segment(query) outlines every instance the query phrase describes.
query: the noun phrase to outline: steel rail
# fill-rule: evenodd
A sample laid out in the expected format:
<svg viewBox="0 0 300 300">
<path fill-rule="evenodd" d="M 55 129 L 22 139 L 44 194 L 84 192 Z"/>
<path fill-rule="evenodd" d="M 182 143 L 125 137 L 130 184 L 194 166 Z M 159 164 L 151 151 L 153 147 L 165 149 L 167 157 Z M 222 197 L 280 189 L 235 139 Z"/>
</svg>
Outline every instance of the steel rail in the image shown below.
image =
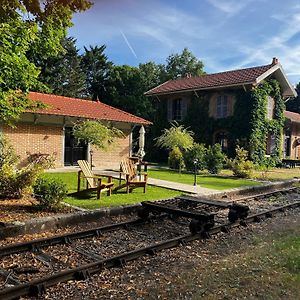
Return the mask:
<svg viewBox="0 0 300 300">
<path fill-rule="evenodd" d="M 137 219 L 136 220 L 132 220 L 115 224 L 107 225 L 86 230 L 80 231 L 73 233 L 69 233 L 41 239 L 37 239 L 32 241 L 19 243 L 11 245 L 0 247 L 0 258 L 8 255 L 20 253 L 28 251 L 37 250 L 41 247 L 45 247 L 65 243 L 70 243 L 72 240 L 88 238 L 88 237 L 99 236 L 103 233 L 113 230 L 128 226 L 141 224 L 145 223 L 145 220 Z M 293 187 L 271 192 L 263 193 L 256 195 L 244 197 L 234 201 L 238 201 L 245 200 L 265 196 L 271 195 L 280 192 L 287 192 L 292 191 L 296 189 L 296 187 Z M 207 200 L 202 200 L 201 198 L 200 202 L 209 205 L 219 205 L 225 208 L 230 206 L 230 203 L 226 203 L 222 204 L 221 201 Z M 197 198 L 189 196 L 181 196 L 175 198 L 180 199 L 189 200 L 198 203 Z"/>
<path fill-rule="evenodd" d="M 122 228 L 125 228 L 129 226 L 140 225 L 148 222 L 141 219 L 132 220 L 103 226 L 81 231 L 63 234 L 45 238 L 37 239 L 27 242 L 18 243 L 11 245 L 0 247 L 0 258 L 8 255 L 20 253 L 28 251 L 33 251 L 37 250 L 42 247 L 52 246 L 57 244 L 70 243 L 74 240 L 87 238 L 95 236 L 100 236 L 104 233 L 110 231 Z"/>
<path fill-rule="evenodd" d="M 146 255 L 152 255 L 161 250 L 175 247 L 181 244 L 183 245 L 194 240 L 207 237 L 222 232 L 228 232 L 230 228 L 241 226 L 239 225 L 247 226 L 247 223 L 260 221 L 262 217 L 272 217 L 274 213 L 283 211 L 290 208 L 300 206 L 300 201 L 299 201 L 252 215 L 239 222 L 217 226 L 203 233 L 188 234 L 164 241 L 118 255 L 74 268 L 61 271 L 57 273 L 33 280 L 29 282 L 5 289 L 0 292 L 0 299 L 7 300 L 15 299 L 24 296 L 37 296 L 42 294 L 48 288 L 58 283 L 70 280 L 83 280 L 96 273 L 101 272 L 104 268 L 121 267 L 128 262 Z"/>
</svg>

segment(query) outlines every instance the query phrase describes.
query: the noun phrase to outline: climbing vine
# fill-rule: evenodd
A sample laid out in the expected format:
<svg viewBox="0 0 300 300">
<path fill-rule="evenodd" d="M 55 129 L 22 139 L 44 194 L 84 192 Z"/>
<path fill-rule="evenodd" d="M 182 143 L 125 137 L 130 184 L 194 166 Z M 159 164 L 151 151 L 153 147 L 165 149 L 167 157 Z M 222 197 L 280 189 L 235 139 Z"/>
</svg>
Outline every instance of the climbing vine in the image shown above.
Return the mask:
<svg viewBox="0 0 300 300">
<path fill-rule="evenodd" d="M 270 80 L 264 82 L 250 91 L 238 90 L 227 90 L 226 93 L 234 95 L 235 100 L 234 109 L 234 114 L 226 118 L 216 119 L 209 116 L 209 100 L 212 94 L 204 93 L 198 97 L 193 96 L 188 114 L 184 122 L 185 125 L 195 132 L 195 138 L 196 142 L 208 145 L 213 143 L 213 134 L 220 130 L 228 132 L 228 156 L 236 155 L 234 150 L 237 144 L 247 150 L 252 161 L 258 164 L 276 164 L 281 160 L 282 137 L 284 122 L 284 102 L 281 96 L 279 83 L 275 80 Z M 266 158 L 267 136 L 272 135 L 275 141 L 275 146 L 270 158 Z M 267 112 L 268 96 L 272 97 L 275 103 L 274 110 L 273 119 L 267 120 Z"/>
<path fill-rule="evenodd" d="M 258 164 L 275 164 L 279 162 L 281 158 L 282 141 L 282 137 L 284 122 L 284 102 L 281 96 L 279 83 L 275 80 L 270 80 L 262 83 L 251 91 L 252 105 L 251 113 L 249 146 L 250 150 L 250 156 L 253 161 Z M 267 136 L 272 135 L 275 142 L 273 154 L 271 152 L 270 158 L 266 158 Z M 267 112 L 268 96 L 273 97 L 275 106 L 274 107 L 273 119 L 267 120 Z"/>
<path fill-rule="evenodd" d="M 254 163 L 262 165 L 273 165 L 280 162 L 282 154 L 282 143 L 283 129 L 285 120 L 284 115 L 285 104 L 281 96 L 280 86 L 278 82 L 274 79 L 265 81 L 251 90 L 237 89 L 227 89 L 226 93 L 235 97 L 234 110 L 234 115 L 218 119 L 209 116 L 209 110 L 210 100 L 214 92 L 200 92 L 189 95 L 190 102 L 185 119 L 180 123 L 195 133 L 194 138 L 195 142 L 210 145 L 214 142 L 214 134 L 219 131 L 224 131 L 228 133 L 228 146 L 227 155 L 232 158 L 235 154 L 235 148 L 238 145 L 248 151 L 249 157 Z M 161 101 L 157 114 L 159 119 L 153 122 L 157 127 L 157 135 L 161 134 L 161 130 L 170 126 L 167 121 L 166 116 L 167 114 L 166 101 Z M 273 119 L 267 119 L 267 112 L 268 96 L 271 96 L 274 100 Z M 267 141 L 269 135 L 273 137 L 274 145 L 272 153 L 270 157 L 266 157 Z M 161 149 L 159 154 L 161 157 Z"/>
</svg>

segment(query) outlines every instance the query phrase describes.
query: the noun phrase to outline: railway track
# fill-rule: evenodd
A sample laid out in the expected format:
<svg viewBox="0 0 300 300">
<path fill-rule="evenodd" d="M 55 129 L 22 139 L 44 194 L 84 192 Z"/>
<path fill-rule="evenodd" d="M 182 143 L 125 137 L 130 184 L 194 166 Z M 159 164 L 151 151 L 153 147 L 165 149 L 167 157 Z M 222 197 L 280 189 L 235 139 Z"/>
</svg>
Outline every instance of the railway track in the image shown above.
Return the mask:
<svg viewBox="0 0 300 300">
<path fill-rule="evenodd" d="M 0 299 L 14 299 L 24 296 L 39 296 L 44 293 L 46 289 L 58 283 L 70 280 L 83 280 L 107 268 L 120 267 L 129 262 L 145 255 L 153 255 L 161 250 L 187 244 L 195 239 L 207 238 L 222 231 L 228 233 L 233 228 L 239 226 L 245 226 L 249 223 L 272 217 L 277 213 L 300 206 L 300 199 L 295 196 L 286 201 L 278 201 L 272 200 L 273 206 L 265 199 L 265 209 L 263 209 L 261 201 L 252 196 L 241 199 L 242 204 L 201 199 L 192 197 L 184 197 L 155 202 L 143 202 L 143 207 L 139 214 L 140 218 L 126 222 L 119 223 L 83 231 L 11 245 L 0 248 L 0 275 L 4 280 L 0 294 Z M 269 194 L 261 194 L 259 198 L 271 197 L 276 193 L 292 193 L 294 189 L 286 189 Z M 244 203 L 252 200 L 259 201 L 259 206 L 248 206 Z M 111 245 L 115 240 L 121 240 L 114 250 Z M 27 261 L 33 260 L 34 264 L 23 264 Z M 63 260 L 63 257 L 72 258 L 72 260 Z M 167 214 L 172 217 L 166 219 Z"/>
</svg>

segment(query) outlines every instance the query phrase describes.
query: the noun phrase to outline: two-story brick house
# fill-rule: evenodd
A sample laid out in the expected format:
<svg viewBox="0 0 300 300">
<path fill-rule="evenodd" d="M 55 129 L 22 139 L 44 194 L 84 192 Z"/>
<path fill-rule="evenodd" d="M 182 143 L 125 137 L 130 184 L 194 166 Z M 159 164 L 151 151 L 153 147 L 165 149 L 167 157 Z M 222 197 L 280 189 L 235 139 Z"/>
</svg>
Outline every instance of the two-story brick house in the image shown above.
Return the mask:
<svg viewBox="0 0 300 300">
<path fill-rule="evenodd" d="M 273 58 L 272 64 L 193 77 L 188 74 L 183 78 L 168 81 L 146 92 L 145 95 L 154 98 L 160 107 L 158 111 L 161 119 L 156 121 L 166 124 L 162 120 L 182 122 L 195 132 L 197 141 L 209 144 L 220 143 L 225 152 L 232 154 L 237 143 L 249 148 L 250 135 L 253 130 L 253 116 L 256 108 L 251 97 L 251 92 L 264 83 L 272 80 L 278 82 L 280 89 L 280 99 L 286 101 L 298 94 L 288 80 L 282 67 L 277 58 Z M 282 157 L 300 158 L 300 115 L 284 111 L 286 119 L 284 132 L 281 132 L 282 140 L 281 147 Z M 272 120 L 276 118 L 276 97 L 270 93 L 264 102 L 266 106 L 264 112 L 266 120 Z M 266 143 L 265 155 L 273 155 L 276 137 L 271 132 L 265 135 Z"/>
<path fill-rule="evenodd" d="M 121 160 L 131 155 L 132 131 L 134 126 L 150 125 L 151 122 L 98 101 L 85 100 L 54 95 L 30 92 L 28 96 L 30 100 L 44 103 L 47 107 L 44 109 L 39 109 L 35 111 L 29 111 L 21 115 L 21 118 L 14 128 L 8 126 L 0 123 L 0 130 L 10 141 L 16 152 L 20 158 L 22 163 L 26 164 L 31 156 L 42 154 L 48 154 L 54 156 L 55 160 L 55 167 L 60 167 L 76 165 L 78 159 L 83 159 L 90 160 L 92 155 L 94 166 L 100 168 L 118 168 Z M 105 124 L 109 124 L 123 131 L 124 136 L 117 139 L 116 143 L 109 148 L 109 151 L 104 151 L 83 143 L 79 144 L 76 142 L 72 133 L 72 128 L 77 121 L 88 120 L 99 120 Z"/>
</svg>

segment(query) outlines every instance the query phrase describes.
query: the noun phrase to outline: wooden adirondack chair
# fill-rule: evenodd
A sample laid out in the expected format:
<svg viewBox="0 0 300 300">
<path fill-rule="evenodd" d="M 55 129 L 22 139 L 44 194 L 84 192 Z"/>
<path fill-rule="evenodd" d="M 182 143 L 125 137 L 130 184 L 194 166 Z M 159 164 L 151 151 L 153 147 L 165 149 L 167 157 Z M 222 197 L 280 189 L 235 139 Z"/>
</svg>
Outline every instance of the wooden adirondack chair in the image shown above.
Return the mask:
<svg viewBox="0 0 300 300">
<path fill-rule="evenodd" d="M 142 174 L 141 171 L 138 175 L 137 171 L 136 166 L 133 160 L 126 158 L 121 161 L 120 166 L 119 186 L 115 188 L 115 190 L 122 189 L 120 188 L 126 187 L 126 191 L 127 193 L 132 192 L 132 190 L 139 187 L 143 187 L 144 189 L 144 193 L 146 192 L 147 180 L 147 174 Z M 123 184 L 121 184 L 122 178 L 125 174 L 125 181 L 127 181 Z M 143 181 L 142 179 L 143 176 Z"/>
<path fill-rule="evenodd" d="M 77 193 L 80 193 L 81 179 L 86 179 L 87 183 L 87 188 L 84 190 L 88 191 L 97 190 L 97 199 L 100 199 L 102 190 L 103 191 L 107 191 L 107 195 L 110 196 L 112 192 L 112 188 L 114 184 L 112 181 L 112 176 L 100 174 L 94 174 L 91 169 L 89 163 L 85 160 L 78 160 L 77 162 L 81 170 L 79 171 L 78 172 Z M 103 182 L 101 177 L 106 177 L 108 178 L 107 182 Z"/>
</svg>

